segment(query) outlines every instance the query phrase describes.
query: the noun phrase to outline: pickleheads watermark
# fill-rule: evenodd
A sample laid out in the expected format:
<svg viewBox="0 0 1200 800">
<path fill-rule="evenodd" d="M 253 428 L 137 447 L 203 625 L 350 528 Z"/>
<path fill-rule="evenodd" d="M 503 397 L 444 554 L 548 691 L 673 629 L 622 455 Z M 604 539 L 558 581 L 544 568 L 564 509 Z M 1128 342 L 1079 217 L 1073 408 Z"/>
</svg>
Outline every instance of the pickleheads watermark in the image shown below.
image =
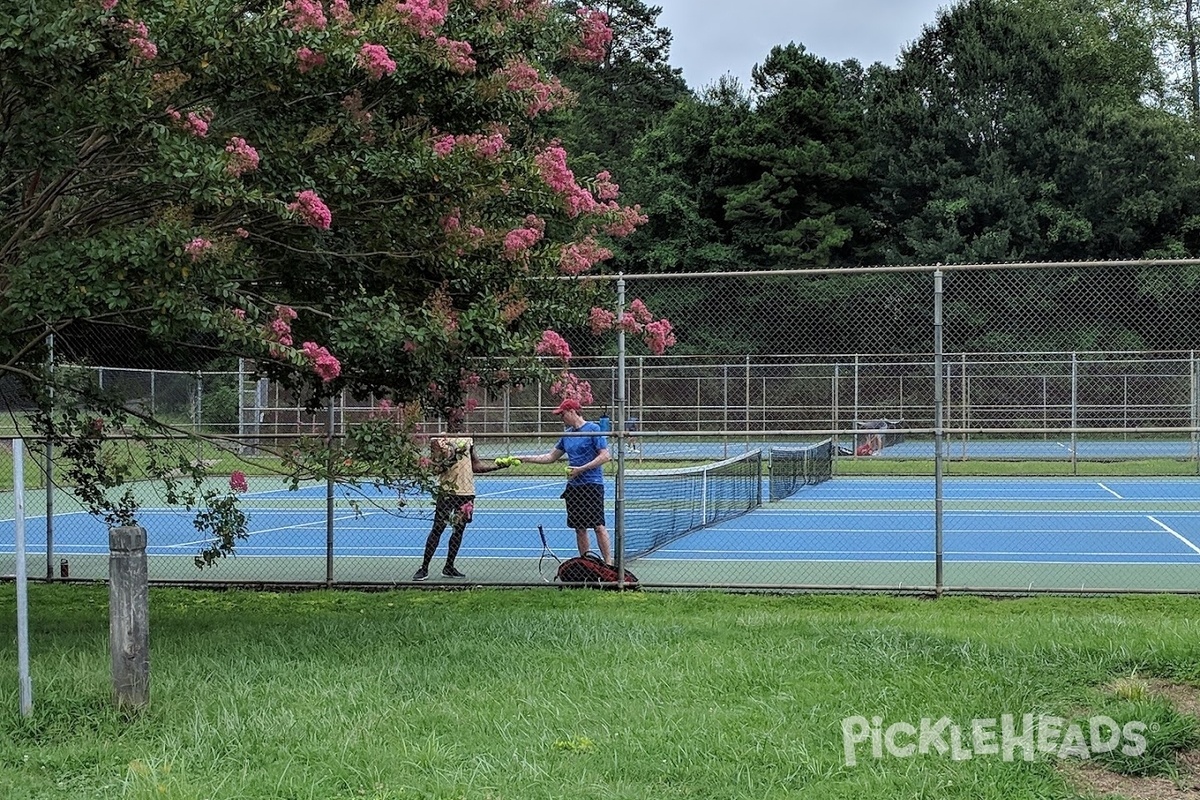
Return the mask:
<svg viewBox="0 0 1200 800">
<path fill-rule="evenodd" d="M 963 726 L 947 717 L 921 719 L 917 724 L 901 721 L 887 723 L 880 717 L 851 716 L 841 721 L 845 765 L 855 766 L 868 750 L 871 758 L 908 758 L 927 755 L 948 756 L 951 760 L 960 761 L 981 757 L 998 757 L 1005 761 L 1015 761 L 1019 751 L 1021 760 L 1032 761 L 1041 753 L 1062 758 L 1089 758 L 1094 755 L 1115 752 L 1131 757 L 1141 756 L 1147 748 L 1147 724 L 1132 720 L 1121 725 L 1110 717 L 1099 715 L 1083 720 L 1073 720 L 1055 716 L 1027 714 L 1020 716 L 1005 714 L 998 718 L 973 719 Z"/>
</svg>

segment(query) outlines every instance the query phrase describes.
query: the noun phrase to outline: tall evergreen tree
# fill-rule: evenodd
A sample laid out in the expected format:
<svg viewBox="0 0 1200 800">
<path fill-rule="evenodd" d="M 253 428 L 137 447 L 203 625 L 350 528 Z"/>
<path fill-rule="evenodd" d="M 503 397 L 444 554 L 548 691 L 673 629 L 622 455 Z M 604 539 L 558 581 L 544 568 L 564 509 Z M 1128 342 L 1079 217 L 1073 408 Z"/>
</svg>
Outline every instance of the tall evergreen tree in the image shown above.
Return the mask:
<svg viewBox="0 0 1200 800">
<path fill-rule="evenodd" d="M 725 188 L 725 219 L 731 226 L 734 240 L 755 265 L 763 268 L 813 266 L 862 262 L 871 227 L 865 207 L 870 193 L 867 152 L 864 145 L 862 97 L 858 93 L 862 70 L 856 61 L 837 66 L 806 52 L 801 44 L 774 47 L 764 62 L 752 70 L 752 90 L 758 98 L 752 113 L 739 127 L 726 153 L 746 182 Z"/>
<path fill-rule="evenodd" d="M 635 142 L 683 98 L 690 95 L 680 69 L 670 66 L 671 31 L 656 22 L 662 7 L 649 6 L 640 0 L 609 0 L 588 4 L 567 0 L 561 6 L 572 13 L 599 11 L 606 15 L 613 36 L 600 63 L 581 64 L 575 59 L 565 59 L 555 70 L 578 96 L 578 103 L 570 117 L 556 132 L 570 151 L 578 155 L 580 164 L 593 165 L 582 156 L 594 153 L 596 165 L 602 163 L 621 174 Z"/>
<path fill-rule="evenodd" d="M 1198 244 L 1188 220 L 1195 214 L 1196 167 L 1189 157 L 1191 133 L 1162 112 L 1142 105 L 1138 89 L 1154 79 L 1123 68 L 1109 74 L 1108 83 L 1072 49 L 1080 27 L 1069 15 L 1053 15 L 1006 0 L 972 0 L 946 11 L 901 58 L 899 67 L 879 82 L 869 119 L 879 138 L 876 164 L 882 183 L 878 212 L 887 232 L 889 261 L 928 263 L 1083 260 L 1194 254 Z M 1102 276 L 1090 276 L 1085 289 L 1075 277 L 1042 273 L 999 287 L 996 275 L 971 279 L 975 289 L 964 297 L 961 334 L 987 348 L 1020 343 L 1073 348 L 1080 342 L 1078 320 L 1086 315 L 1126 321 L 1114 340 L 1124 345 L 1147 341 L 1150 319 L 1129 319 L 1127 300 L 1136 287 L 1103 284 Z M 1084 43 L 1094 52 L 1102 39 L 1093 36 Z M 1127 53 L 1130 41 L 1114 42 L 1112 48 Z M 1152 58 L 1138 60 L 1152 73 Z"/>
</svg>

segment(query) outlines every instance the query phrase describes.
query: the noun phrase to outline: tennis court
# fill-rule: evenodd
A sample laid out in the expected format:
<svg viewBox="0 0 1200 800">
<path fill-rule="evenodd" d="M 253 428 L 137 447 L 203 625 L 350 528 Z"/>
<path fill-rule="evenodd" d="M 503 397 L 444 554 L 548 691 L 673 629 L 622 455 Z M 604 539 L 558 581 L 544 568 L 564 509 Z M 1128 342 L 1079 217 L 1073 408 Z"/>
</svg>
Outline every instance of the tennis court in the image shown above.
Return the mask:
<svg viewBox="0 0 1200 800">
<path fill-rule="evenodd" d="M 681 471 L 629 471 L 624 500 L 625 548 L 630 566 L 646 584 L 698 586 L 926 588 L 936 585 L 936 488 L 932 478 L 828 477 L 825 458 L 806 464 L 808 449 L 798 449 L 800 460 L 757 452 L 712 466 Z M 943 480 L 942 550 L 943 584 L 946 588 L 1064 590 L 1117 589 L 1200 590 L 1200 482 L 1189 478 L 957 478 Z M 204 542 L 187 512 L 146 508 L 139 519 L 148 532 L 152 579 L 406 583 L 419 561 L 431 518 L 429 498 L 409 497 L 401 508 L 395 495 L 368 487 L 338 489 L 332 506 L 333 537 L 328 537 L 326 487 L 320 484 L 292 491 L 262 479 L 241 500 L 249 519 L 249 538 L 238 545 L 238 555 L 200 573 L 191 561 Z M 551 551 L 562 558 L 575 553 L 574 533 L 566 528 L 559 479 L 480 475 L 474 521 L 468 529 L 458 561 L 473 583 L 536 583 L 553 577 L 553 558 L 544 552 L 537 528 L 543 527 Z M 107 530 L 102 522 L 81 511 L 55 514 L 54 558 L 68 558 L 72 577 L 103 577 L 107 569 Z M 31 575 L 45 569 L 45 517 L 27 517 L 26 536 Z M 0 564 L 6 574 L 13 569 L 14 523 L 0 521 Z M 614 528 L 614 481 L 608 480 L 610 528 Z"/>
</svg>

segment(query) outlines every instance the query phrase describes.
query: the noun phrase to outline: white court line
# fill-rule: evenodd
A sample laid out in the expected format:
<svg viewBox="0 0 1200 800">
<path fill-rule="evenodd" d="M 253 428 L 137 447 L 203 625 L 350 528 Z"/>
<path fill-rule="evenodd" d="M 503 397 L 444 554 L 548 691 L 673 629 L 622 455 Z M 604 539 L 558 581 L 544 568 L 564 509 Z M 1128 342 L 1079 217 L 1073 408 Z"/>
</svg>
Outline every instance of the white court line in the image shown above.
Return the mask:
<svg viewBox="0 0 1200 800">
<path fill-rule="evenodd" d="M 481 493 L 476 494 L 479 497 L 495 497 L 507 494 L 522 493 L 532 490 L 542 490 L 548 488 L 556 488 L 560 489 L 565 484 L 565 480 L 561 482 L 541 483 L 527 485 L 505 490 Z M 536 499 L 556 499 L 554 498 L 533 498 Z M 484 485 L 481 480 L 480 485 Z"/>
<path fill-rule="evenodd" d="M 1147 518 L 1175 537 L 1198 554 L 1200 554 L 1200 546 L 1198 546 L 1168 526 L 1151 515 Z"/>
<path fill-rule="evenodd" d="M 247 532 L 244 538 L 248 540 L 254 536 L 272 532 L 294 530 L 313 530 L 316 525 L 324 526 L 327 521 L 323 518 L 318 520 L 292 525 L 280 526 Z M 188 547 L 211 543 L 212 539 L 208 538 L 201 540 L 161 545 L 164 549 L 170 549 Z M 379 512 L 369 512 L 365 513 L 333 518 L 335 522 L 365 517 Z"/>
<path fill-rule="evenodd" d="M 1105 485 L 1104 483 L 1098 482 L 1097 485 L 1103 490 L 1108 492 L 1118 499 L 1124 499 L 1120 494 Z"/>
</svg>

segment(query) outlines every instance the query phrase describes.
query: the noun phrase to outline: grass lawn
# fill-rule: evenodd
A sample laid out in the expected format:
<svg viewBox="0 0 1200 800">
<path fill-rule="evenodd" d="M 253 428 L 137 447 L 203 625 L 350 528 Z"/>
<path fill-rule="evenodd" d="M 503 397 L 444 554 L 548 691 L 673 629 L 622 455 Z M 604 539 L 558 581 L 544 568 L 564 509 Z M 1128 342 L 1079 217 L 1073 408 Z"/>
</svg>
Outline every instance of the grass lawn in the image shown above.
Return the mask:
<svg viewBox="0 0 1200 800">
<path fill-rule="evenodd" d="M 705 593 L 472 590 L 286 594 L 155 589 L 151 591 L 152 701 L 148 712 L 125 721 L 110 706 L 106 587 L 31 585 L 30 598 L 34 715 L 18 715 L 14 585 L 0 585 L 0 610 L 10 632 L 0 646 L 0 796 L 8 800 L 143 798 L 188 800 L 470 798 L 744 798 L 1044 800 L 1078 797 L 1051 755 L 1010 762 L 995 754 L 955 761 L 948 753 L 872 759 L 870 743 L 858 746 L 856 766 L 845 764 L 841 721 L 852 716 L 881 717 L 884 725 L 945 717 L 968 730 L 972 720 L 1045 713 L 1076 720 L 1097 714 L 1146 723 L 1147 754 L 1118 764 L 1124 771 L 1171 774 L 1173 752 L 1197 745 L 1197 723 L 1159 698 L 1110 689 L 1139 675 L 1200 684 L 1200 600 L 1176 597 L 990 599 L 958 597 L 934 601 L 873 596 L 745 596 Z"/>
</svg>

